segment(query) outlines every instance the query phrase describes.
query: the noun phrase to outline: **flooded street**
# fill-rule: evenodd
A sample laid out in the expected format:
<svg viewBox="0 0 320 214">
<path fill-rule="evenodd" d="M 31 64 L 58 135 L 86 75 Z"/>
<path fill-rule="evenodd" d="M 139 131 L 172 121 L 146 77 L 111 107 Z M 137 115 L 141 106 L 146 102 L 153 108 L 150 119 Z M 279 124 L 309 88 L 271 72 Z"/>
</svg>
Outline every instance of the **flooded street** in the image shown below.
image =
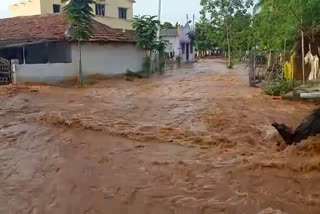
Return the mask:
<svg viewBox="0 0 320 214">
<path fill-rule="evenodd" d="M 148 79 L 136 79 L 129 81 L 120 78 L 100 80 L 95 84 L 82 89 L 66 87 L 38 86 L 0 87 L 0 214 L 106 214 L 188 214 L 241 213 L 245 214 L 320 213 L 320 146 L 316 144 L 320 139 L 316 137 L 295 147 L 276 146 L 283 141 L 271 125 L 274 122 L 283 122 L 292 126 L 299 124 L 302 118 L 314 108 L 314 104 L 287 101 L 266 96 L 262 94 L 260 89 L 249 88 L 247 74 L 243 65 L 229 71 L 222 60 L 206 60 L 195 64 L 182 67 Z"/>
</svg>

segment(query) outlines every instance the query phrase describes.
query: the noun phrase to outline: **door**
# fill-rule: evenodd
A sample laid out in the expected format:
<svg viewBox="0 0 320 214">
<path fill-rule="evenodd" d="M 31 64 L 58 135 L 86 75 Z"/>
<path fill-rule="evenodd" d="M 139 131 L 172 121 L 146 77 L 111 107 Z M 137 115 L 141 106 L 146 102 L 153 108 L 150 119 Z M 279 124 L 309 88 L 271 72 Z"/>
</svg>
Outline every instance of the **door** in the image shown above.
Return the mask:
<svg viewBox="0 0 320 214">
<path fill-rule="evenodd" d="M 188 43 L 186 43 L 186 61 L 189 61 L 189 56 L 190 52 L 189 48 L 190 50 L 190 44 Z"/>
<path fill-rule="evenodd" d="M 12 79 L 11 76 L 11 65 L 9 61 L 5 59 L 0 57 L 0 85 L 10 84 Z"/>
</svg>

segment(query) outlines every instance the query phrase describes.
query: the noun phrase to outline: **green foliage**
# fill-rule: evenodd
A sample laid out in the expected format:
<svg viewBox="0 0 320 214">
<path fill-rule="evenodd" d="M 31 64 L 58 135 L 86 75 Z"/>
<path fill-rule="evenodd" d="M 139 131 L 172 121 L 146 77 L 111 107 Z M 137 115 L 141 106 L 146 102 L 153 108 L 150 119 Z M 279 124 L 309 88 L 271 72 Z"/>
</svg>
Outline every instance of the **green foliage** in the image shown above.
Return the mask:
<svg viewBox="0 0 320 214">
<path fill-rule="evenodd" d="M 149 16 L 145 15 L 140 17 L 138 16 L 134 17 L 132 25 L 135 31 L 137 43 L 138 47 L 143 48 L 150 51 L 156 48 L 156 41 L 158 28 L 160 24 L 160 23 L 157 19 L 156 21 L 156 16 Z"/>
<path fill-rule="evenodd" d="M 200 23 L 197 27 L 197 32 L 201 31 L 200 34 L 197 38 L 196 45 L 202 49 L 205 47 L 210 47 L 210 43 L 206 42 L 205 38 L 207 33 L 211 31 L 211 35 L 207 41 L 211 42 L 211 44 L 216 44 L 222 49 L 227 51 L 229 56 L 228 67 L 231 67 L 231 62 L 232 52 L 241 51 L 245 51 L 248 47 L 249 36 L 251 32 L 251 18 L 247 11 L 249 7 L 253 5 L 253 0 L 201 0 L 202 12 L 201 10 L 202 18 Z"/>
<path fill-rule="evenodd" d="M 175 25 L 174 27 L 170 22 L 163 22 L 165 23 L 161 24 L 161 29 L 175 29 Z"/>
<path fill-rule="evenodd" d="M 79 51 L 80 54 L 79 59 L 79 83 L 81 87 L 84 84 L 82 70 L 82 59 L 81 42 L 85 41 L 89 41 L 90 37 L 94 32 L 94 28 L 92 24 L 93 20 L 93 15 L 94 17 L 92 6 L 95 2 L 94 0 L 62 0 L 62 3 L 67 3 L 63 10 L 64 15 L 69 24 L 69 27 L 67 31 L 67 36 L 72 40 L 78 41 Z"/>
<path fill-rule="evenodd" d="M 263 91 L 268 95 L 274 96 L 278 96 L 283 95 L 293 90 L 292 82 L 289 80 L 287 80 L 281 76 L 274 80 L 268 85 L 263 88 Z"/>
<path fill-rule="evenodd" d="M 188 38 L 189 38 L 191 44 L 194 44 L 196 39 L 196 36 L 194 31 L 190 31 L 188 34 Z"/>
<path fill-rule="evenodd" d="M 152 50 L 157 50 L 160 54 L 164 54 L 165 49 L 167 45 L 167 43 L 163 41 L 154 41 L 154 43 L 152 47 Z"/>
<path fill-rule="evenodd" d="M 176 63 L 179 67 L 181 64 L 181 57 L 179 56 L 177 56 L 175 62 L 176 60 Z"/>
<path fill-rule="evenodd" d="M 231 42 L 230 40 L 231 45 L 231 49 L 233 58 L 240 58 L 245 55 L 246 51 L 251 49 L 252 44 L 253 46 L 252 33 L 251 20 L 252 16 L 251 15 L 247 13 L 245 14 L 241 12 L 236 12 L 231 23 L 231 29 L 232 29 L 230 33 L 231 37 Z"/>
<path fill-rule="evenodd" d="M 300 35 L 302 28 L 306 37 L 312 38 L 312 31 L 320 22 L 320 4 L 319 0 L 276 0 L 278 1 L 270 0 L 259 0 L 255 7 L 254 26 L 254 35 L 261 51 L 268 50 L 272 50 L 279 53 L 283 51 L 285 41 L 287 50 L 291 50 L 295 44 L 295 38 Z M 302 26 L 301 23 L 301 17 L 302 19 Z"/>
<path fill-rule="evenodd" d="M 143 63 L 143 67 L 144 71 L 148 74 L 146 75 L 149 76 L 151 64 L 151 52 L 154 50 L 158 51 L 159 53 L 160 58 L 159 63 L 160 72 L 162 72 L 164 65 L 162 67 L 161 62 L 161 56 L 163 55 L 164 58 L 164 51 L 166 47 L 166 43 L 162 41 L 157 41 L 157 34 L 159 27 L 160 23 L 157 19 L 156 21 L 156 16 L 151 16 L 143 15 L 145 16 L 138 17 L 138 16 L 134 17 L 133 23 L 133 27 L 135 31 L 136 35 L 136 38 L 138 47 L 143 48 L 147 50 L 149 55 L 144 59 Z"/>
<path fill-rule="evenodd" d="M 196 48 L 200 51 L 204 51 L 213 49 L 216 47 L 218 47 L 219 39 L 219 33 L 220 32 L 216 31 L 216 27 L 211 24 L 206 18 L 203 18 L 199 21 L 201 22 L 196 23 L 195 34 L 195 39 L 194 37 Z"/>
<path fill-rule="evenodd" d="M 165 66 L 165 49 L 167 45 L 165 42 L 161 41 L 160 41 L 156 43 L 155 47 L 159 54 L 159 72 L 162 73 L 163 73 Z"/>
<path fill-rule="evenodd" d="M 144 74 L 145 72 L 147 76 L 148 77 L 150 73 L 151 63 L 151 58 L 149 57 L 145 57 L 143 60 L 142 66 Z"/>
<path fill-rule="evenodd" d="M 195 44 L 199 51 L 209 50 L 218 47 L 227 52 L 230 50 L 232 58 L 236 58 L 244 56 L 246 51 L 256 49 L 257 52 L 271 50 L 275 53 L 283 53 L 284 50 L 289 51 L 296 45 L 296 40 L 301 34 L 301 30 L 305 32 L 305 37 L 312 41 L 314 32 L 319 31 L 320 27 L 320 0 L 247 0 L 201 0 L 202 11 L 201 12 L 202 16 L 200 22 L 196 24 L 196 35 Z M 252 9 L 253 2 L 256 3 Z M 249 14 L 251 11 L 254 13 Z"/>
<path fill-rule="evenodd" d="M 88 41 L 90 37 L 94 32 L 92 24 L 94 14 L 91 5 L 95 3 L 95 1 L 93 0 L 64 0 L 61 2 L 68 2 L 66 6 L 63 9 L 64 15 L 68 22 L 69 22 L 70 26 L 68 30 L 68 35 L 72 40 L 81 41 Z"/>
</svg>

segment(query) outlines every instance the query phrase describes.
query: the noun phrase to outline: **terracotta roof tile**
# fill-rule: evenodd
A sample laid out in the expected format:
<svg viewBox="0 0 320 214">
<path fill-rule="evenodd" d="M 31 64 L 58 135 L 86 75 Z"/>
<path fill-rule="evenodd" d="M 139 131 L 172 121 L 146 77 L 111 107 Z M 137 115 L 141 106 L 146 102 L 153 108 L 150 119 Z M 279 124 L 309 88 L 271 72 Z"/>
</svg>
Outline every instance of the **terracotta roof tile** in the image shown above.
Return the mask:
<svg viewBox="0 0 320 214">
<path fill-rule="evenodd" d="M 17 17 L 4 19 L 0 19 L 0 24 L 1 28 L 0 35 L 0 43 L 8 42 L 12 43 L 15 42 L 19 42 L 43 40 L 66 40 L 65 33 L 68 28 L 68 24 L 64 18 L 63 14 L 52 14 L 48 15 L 37 15 L 33 16 Z M 119 31 L 101 23 L 94 21 L 93 24 L 95 31 L 94 35 L 90 39 L 91 42 L 135 42 L 133 38 Z"/>
</svg>

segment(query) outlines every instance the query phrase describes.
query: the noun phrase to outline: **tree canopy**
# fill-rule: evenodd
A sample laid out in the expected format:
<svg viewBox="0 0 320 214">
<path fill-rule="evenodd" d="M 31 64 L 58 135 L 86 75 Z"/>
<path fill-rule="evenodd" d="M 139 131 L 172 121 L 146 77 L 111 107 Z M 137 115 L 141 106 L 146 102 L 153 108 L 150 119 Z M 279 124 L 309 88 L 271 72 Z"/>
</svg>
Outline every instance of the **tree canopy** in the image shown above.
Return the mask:
<svg viewBox="0 0 320 214">
<path fill-rule="evenodd" d="M 176 27 L 174 26 L 169 22 L 163 22 L 165 23 L 161 24 L 161 29 L 173 29 Z"/>
<path fill-rule="evenodd" d="M 138 16 L 134 17 L 133 22 L 133 27 L 135 31 L 137 43 L 138 46 L 147 50 L 151 50 L 155 49 L 156 40 L 158 29 L 160 22 L 155 18 L 158 16 L 153 16 L 143 15 L 142 17 Z"/>
<path fill-rule="evenodd" d="M 88 41 L 90 37 L 94 32 L 92 24 L 94 14 L 93 13 L 92 4 L 96 3 L 95 2 L 94 0 L 64 0 L 61 2 L 67 3 L 63 10 L 66 18 L 70 25 L 68 33 L 68 35 L 71 39 L 81 41 Z"/>
<path fill-rule="evenodd" d="M 232 63 L 232 53 L 236 53 L 239 48 L 246 47 L 248 32 L 250 32 L 250 22 L 251 24 L 250 16 L 247 12 L 249 7 L 253 5 L 253 0 L 201 0 L 202 12 L 201 10 L 202 17 L 200 23 L 205 26 L 213 29 L 204 31 L 211 33 L 210 39 L 208 45 L 214 44 L 215 43 L 219 45 L 219 47 L 227 51 L 228 55 L 228 67 L 231 67 Z M 196 42 L 197 45 L 202 43 Z M 239 39 L 243 40 L 245 41 L 239 41 Z"/>
<path fill-rule="evenodd" d="M 201 0 L 202 11 L 201 12 L 202 16 L 200 21 L 196 25 L 196 45 L 199 50 L 206 50 L 211 49 L 215 46 L 220 48 L 226 52 L 229 52 L 229 59 L 233 56 L 238 57 L 244 55 L 245 51 L 257 48 L 261 51 L 270 50 L 281 53 L 286 45 L 287 51 L 293 48 L 297 38 L 301 36 L 301 29 L 306 37 L 312 40 L 315 31 L 319 32 L 320 27 L 320 0 L 260 0 L 256 1 L 250 0 Z"/>
<path fill-rule="evenodd" d="M 90 37 L 94 32 L 94 28 L 92 24 L 93 20 L 93 15 L 94 17 L 92 6 L 95 2 L 94 0 L 62 0 L 63 3 L 67 3 L 63 10 L 65 17 L 69 24 L 69 27 L 67 32 L 67 36 L 72 40 L 78 41 L 79 51 L 79 83 L 81 87 L 83 85 L 82 62 L 82 57 L 81 42 L 85 41 L 89 41 Z"/>
</svg>

